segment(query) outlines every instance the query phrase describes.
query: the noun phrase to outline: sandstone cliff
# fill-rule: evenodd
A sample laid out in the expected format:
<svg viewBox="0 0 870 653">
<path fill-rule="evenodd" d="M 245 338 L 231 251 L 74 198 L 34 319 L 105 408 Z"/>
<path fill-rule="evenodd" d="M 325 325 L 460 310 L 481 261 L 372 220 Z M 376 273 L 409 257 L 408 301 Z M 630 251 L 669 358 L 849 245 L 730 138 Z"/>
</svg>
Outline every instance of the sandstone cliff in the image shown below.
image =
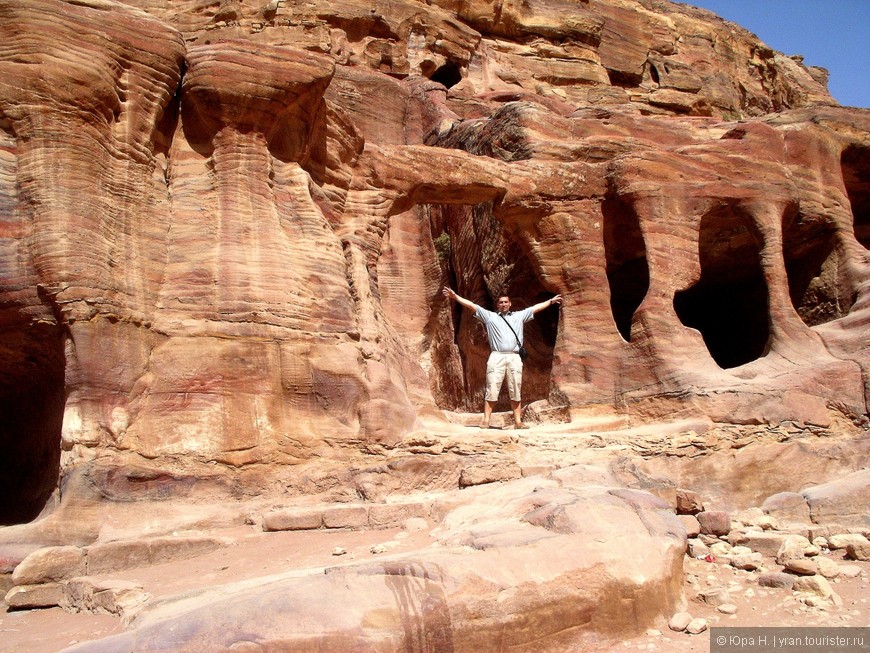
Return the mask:
<svg viewBox="0 0 870 653">
<path fill-rule="evenodd" d="M 485 344 L 471 317 L 445 305 L 437 290 L 445 282 L 485 305 L 500 291 L 526 304 L 562 292 L 565 308 L 540 315 L 531 332 L 525 399 L 572 410 L 593 406 L 645 417 L 703 413 L 722 423 L 866 423 L 870 114 L 836 106 L 825 89 L 825 73 L 769 49 L 749 33 L 700 9 L 656 0 L 607 0 L 533 3 L 301 2 L 79 2 L 4 0 L 0 5 L 0 247 L 2 482 L 7 522 L 30 519 L 40 510 L 63 468 L 101 456 L 228 465 L 291 464 L 344 448 L 393 447 L 433 410 L 478 411 Z"/>
<path fill-rule="evenodd" d="M 483 650 L 494 638 L 519 650 L 560 650 L 573 636 L 641 631 L 681 607 L 686 531 L 675 518 L 677 486 L 695 486 L 724 508 L 755 506 L 771 495 L 786 497 L 809 520 L 867 527 L 865 471 L 870 459 L 870 111 L 837 106 L 826 90 L 826 72 L 769 49 L 752 34 L 703 10 L 663 0 L 412 1 L 298 0 L 0 0 L 0 497 L 0 575 L 17 574 L 16 605 L 91 605 L 100 581 L 72 577 L 159 559 L 161 552 L 217 546 L 216 539 L 173 540 L 175 530 L 249 522 L 266 529 L 393 528 L 415 517 L 438 524 L 426 554 L 303 576 L 293 572 L 266 590 L 237 586 L 219 600 L 242 606 L 237 628 L 260 628 L 261 642 L 328 642 L 336 651 L 376 643 L 380 650 Z M 560 292 L 565 302 L 529 323 L 524 394 L 529 437 L 468 429 L 481 405 L 486 342 L 478 324 L 439 293 L 445 283 L 484 306 L 504 292 L 521 308 Z M 126 650 L 177 641 L 159 603 L 133 633 L 82 650 Z M 216 651 L 239 643 L 210 620 L 220 602 L 188 604 L 182 593 L 172 618 L 197 625 Z M 343 601 L 365 596 L 339 615 L 321 598 Z M 847 487 L 821 485 L 852 472 Z"/>
</svg>

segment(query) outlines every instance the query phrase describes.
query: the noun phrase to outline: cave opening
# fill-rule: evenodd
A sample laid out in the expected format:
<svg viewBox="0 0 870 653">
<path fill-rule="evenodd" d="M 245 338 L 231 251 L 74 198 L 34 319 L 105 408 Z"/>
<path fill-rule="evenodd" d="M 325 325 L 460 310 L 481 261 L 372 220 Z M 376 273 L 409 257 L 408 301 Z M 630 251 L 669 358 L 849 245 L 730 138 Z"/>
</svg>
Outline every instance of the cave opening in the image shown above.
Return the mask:
<svg viewBox="0 0 870 653">
<path fill-rule="evenodd" d="M 650 278 L 645 244 L 636 212 L 629 205 L 617 198 L 608 198 L 602 203 L 603 223 L 603 236 L 606 266 L 606 273 L 609 287 L 611 312 L 618 331 L 626 343 L 631 341 L 631 325 L 633 317 L 648 291 Z"/>
<path fill-rule="evenodd" d="M 841 166 L 844 183 L 851 207 L 855 237 L 865 249 L 870 249 L 870 148 L 852 145 L 844 149 L 841 158 Z"/>
<path fill-rule="evenodd" d="M 57 486 L 59 476 L 61 433 L 65 402 L 65 368 L 64 339 L 57 325 L 39 323 L 22 325 L 4 331 L 0 345 L 0 460 L 0 494 L 4 499 L 0 506 L 0 524 L 6 525 L 30 522 L 39 515 Z"/>
<path fill-rule="evenodd" d="M 733 207 L 723 207 L 704 216 L 701 221 L 698 247 L 701 272 L 699 280 L 691 287 L 676 293 L 674 297 L 674 308 L 682 323 L 699 331 L 712 358 L 723 369 L 738 367 L 761 357 L 766 353 L 770 336 L 767 286 L 761 265 L 762 236 L 750 216 Z"/>
<path fill-rule="evenodd" d="M 489 310 L 495 310 L 497 297 L 504 293 L 512 299 L 512 310 L 520 310 L 551 298 L 554 293 L 545 289 L 535 273 L 534 266 L 518 241 L 493 217 L 491 202 L 472 206 L 443 205 L 430 207 L 430 222 L 444 282 L 452 287 L 462 296 Z M 490 352 L 484 327 L 469 310 L 452 303 L 447 305 L 446 320 L 437 326 L 438 333 L 432 342 L 434 354 L 443 364 L 431 366 L 431 383 L 437 404 L 441 407 L 468 412 L 480 412 L 483 406 L 486 362 Z M 522 405 L 550 397 L 553 356 L 559 328 L 559 309 L 552 307 L 540 312 L 524 326 L 524 344 L 529 353 L 523 368 Z M 505 383 L 495 409 L 500 412 L 509 410 L 510 404 Z"/>
<path fill-rule="evenodd" d="M 451 88 L 460 82 L 462 78 L 460 67 L 454 62 L 448 61 L 436 69 L 430 77 L 430 80 L 436 82 L 443 84 L 447 88 Z"/>
<path fill-rule="evenodd" d="M 817 326 L 845 316 L 856 301 L 857 293 L 846 281 L 848 277 L 840 272 L 842 258 L 836 244 L 836 232 L 833 224 L 825 218 L 816 218 L 799 214 L 797 210 L 791 210 L 785 214 L 783 221 L 783 253 L 792 304 L 806 326 Z"/>
</svg>

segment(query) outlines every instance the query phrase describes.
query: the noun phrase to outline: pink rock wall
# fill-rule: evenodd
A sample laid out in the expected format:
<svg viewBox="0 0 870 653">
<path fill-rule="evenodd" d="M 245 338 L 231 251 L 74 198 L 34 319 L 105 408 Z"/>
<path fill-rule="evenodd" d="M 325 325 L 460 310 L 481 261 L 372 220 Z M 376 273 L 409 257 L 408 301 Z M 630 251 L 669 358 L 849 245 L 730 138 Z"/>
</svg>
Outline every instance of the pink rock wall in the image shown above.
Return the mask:
<svg viewBox="0 0 870 653">
<path fill-rule="evenodd" d="M 525 399 L 578 409 L 594 406 L 650 418 L 701 413 L 731 423 L 867 424 L 870 114 L 837 106 L 825 89 L 825 73 L 769 49 L 747 32 L 702 11 L 657 0 L 518 3 L 463 3 L 139 2 L 135 3 L 2 0 L 0 7 L 0 411 L 1 490 L 14 500 L 3 521 L 32 519 L 56 484 L 59 470 L 101 456 L 156 459 L 166 467 L 216 462 L 232 466 L 288 464 L 350 450 L 394 447 L 424 413 L 479 409 L 485 342 L 470 315 L 445 306 L 438 290 L 445 282 L 484 305 L 505 291 L 523 306 L 558 292 L 567 298 L 562 310 L 541 314 L 530 327 Z"/>
</svg>

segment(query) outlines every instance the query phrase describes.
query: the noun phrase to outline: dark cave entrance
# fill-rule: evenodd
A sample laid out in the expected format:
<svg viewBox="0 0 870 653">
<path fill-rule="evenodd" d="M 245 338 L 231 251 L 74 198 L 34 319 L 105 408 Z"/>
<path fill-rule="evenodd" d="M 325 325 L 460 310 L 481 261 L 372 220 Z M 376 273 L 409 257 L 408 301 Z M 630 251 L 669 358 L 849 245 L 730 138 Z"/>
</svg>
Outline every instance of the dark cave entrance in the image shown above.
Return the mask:
<svg viewBox="0 0 870 653">
<path fill-rule="evenodd" d="M 631 207 L 618 199 L 609 198 L 602 203 L 603 221 L 603 235 L 606 264 L 606 272 L 610 293 L 611 312 L 617 328 L 623 339 L 627 342 L 631 340 L 631 325 L 634 314 L 646 295 L 649 288 L 649 270 L 645 245 L 637 215 Z"/>
<path fill-rule="evenodd" d="M 443 84 L 447 88 L 451 88 L 460 82 L 462 78 L 460 67 L 454 63 L 449 61 L 436 69 L 430 76 L 430 80 L 436 82 Z"/>
<path fill-rule="evenodd" d="M 849 146 L 843 152 L 841 158 L 841 167 L 845 186 L 852 210 L 854 234 L 859 243 L 866 249 L 870 249 L 870 147 Z"/>
<path fill-rule="evenodd" d="M 793 305 L 804 323 L 810 327 L 820 325 L 842 317 L 849 312 L 856 299 L 856 292 L 845 281 L 847 277 L 840 274 L 841 256 L 836 244 L 836 232 L 833 224 L 824 219 L 804 217 L 794 210 L 787 213 L 783 220 L 783 252 L 788 279 L 790 297 Z"/>
<path fill-rule="evenodd" d="M 494 310 L 497 297 L 503 293 L 511 297 L 513 310 L 520 310 L 550 298 L 554 293 L 545 289 L 536 275 L 532 264 L 520 245 L 492 215 L 492 204 L 429 206 L 430 222 L 445 284 L 449 284 L 461 295 L 490 310 Z M 437 404 L 445 408 L 478 413 L 483 406 L 486 361 L 490 352 L 484 327 L 469 310 L 451 303 L 446 314 L 449 323 L 435 325 L 436 333 L 432 341 L 435 359 L 445 361 L 440 365 L 433 365 L 433 389 Z M 539 313 L 524 326 L 524 343 L 529 355 L 524 364 L 522 394 L 523 405 L 550 397 L 553 355 L 559 328 L 559 309 L 552 307 Z M 509 411 L 510 404 L 505 385 L 496 406 L 497 411 Z"/>
<path fill-rule="evenodd" d="M 0 495 L 3 499 L 0 509 L 0 524 L 6 525 L 29 522 L 38 516 L 56 487 L 59 476 L 61 433 L 65 402 L 65 369 L 64 338 L 57 326 L 43 323 L 28 324 L 3 332 L 0 347 L 0 461 Z"/>
<path fill-rule="evenodd" d="M 674 308 L 682 324 L 700 331 L 711 357 L 723 369 L 734 368 L 762 357 L 766 352 L 770 335 L 767 285 L 763 275 L 760 256 L 763 240 L 751 217 L 731 207 L 725 207 L 702 218 L 699 237 L 700 280 L 691 287 L 675 294 Z"/>
</svg>

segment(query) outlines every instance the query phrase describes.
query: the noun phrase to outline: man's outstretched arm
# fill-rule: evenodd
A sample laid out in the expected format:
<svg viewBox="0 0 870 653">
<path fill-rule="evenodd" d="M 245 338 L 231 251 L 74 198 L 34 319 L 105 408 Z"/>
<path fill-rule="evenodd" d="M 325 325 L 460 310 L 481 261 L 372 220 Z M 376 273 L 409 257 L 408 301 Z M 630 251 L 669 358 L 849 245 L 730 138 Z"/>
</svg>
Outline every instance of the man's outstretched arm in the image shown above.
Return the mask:
<svg viewBox="0 0 870 653">
<path fill-rule="evenodd" d="M 478 306 L 473 302 L 460 296 L 454 291 L 450 287 L 445 286 L 442 292 L 447 298 L 455 301 L 461 305 L 473 311 L 477 311 Z"/>
<path fill-rule="evenodd" d="M 560 305 L 562 303 L 562 299 L 561 295 L 557 294 L 552 298 L 532 306 L 531 308 L 533 315 L 549 307 L 554 304 Z"/>
</svg>

